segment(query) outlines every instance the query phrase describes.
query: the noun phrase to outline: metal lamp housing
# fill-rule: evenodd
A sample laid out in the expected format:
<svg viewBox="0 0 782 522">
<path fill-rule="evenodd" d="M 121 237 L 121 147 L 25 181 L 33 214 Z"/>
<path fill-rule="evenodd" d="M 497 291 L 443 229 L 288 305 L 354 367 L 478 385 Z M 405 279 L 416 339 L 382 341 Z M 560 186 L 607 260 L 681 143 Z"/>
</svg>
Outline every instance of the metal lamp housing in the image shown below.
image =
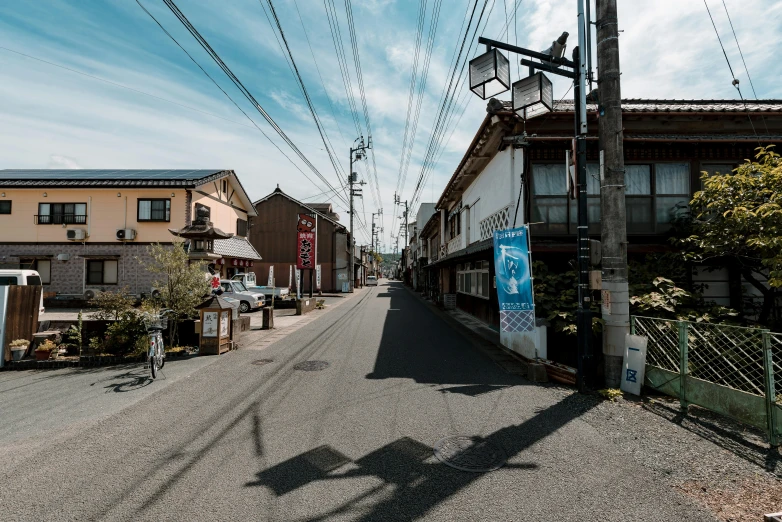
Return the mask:
<svg viewBox="0 0 782 522">
<path fill-rule="evenodd" d="M 469 63 L 469 78 L 471 91 L 483 99 L 486 99 L 506 91 L 510 89 L 510 68 L 508 59 L 496 48 L 473 59 Z"/>
<path fill-rule="evenodd" d="M 535 74 L 513 83 L 512 88 L 512 103 L 514 112 L 523 119 L 529 119 L 553 110 L 553 89 L 552 82 L 541 71 Z"/>
</svg>

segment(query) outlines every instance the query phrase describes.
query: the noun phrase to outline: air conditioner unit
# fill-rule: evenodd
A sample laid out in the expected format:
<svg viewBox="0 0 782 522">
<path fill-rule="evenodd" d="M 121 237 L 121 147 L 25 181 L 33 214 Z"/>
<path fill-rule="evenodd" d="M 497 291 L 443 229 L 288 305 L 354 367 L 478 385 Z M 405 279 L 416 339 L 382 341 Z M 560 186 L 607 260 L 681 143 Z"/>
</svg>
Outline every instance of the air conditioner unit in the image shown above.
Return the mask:
<svg viewBox="0 0 782 522">
<path fill-rule="evenodd" d="M 118 229 L 116 232 L 116 239 L 122 241 L 131 240 L 135 239 L 136 235 L 136 231 L 133 229 Z"/>
<path fill-rule="evenodd" d="M 84 297 L 86 300 L 90 300 L 95 298 L 95 297 L 101 293 L 101 291 L 99 290 L 87 289 L 84 293 Z"/>
<path fill-rule="evenodd" d="M 86 239 L 86 230 L 82 229 L 68 229 L 66 232 L 67 236 L 66 236 L 68 240 L 82 240 Z"/>
</svg>

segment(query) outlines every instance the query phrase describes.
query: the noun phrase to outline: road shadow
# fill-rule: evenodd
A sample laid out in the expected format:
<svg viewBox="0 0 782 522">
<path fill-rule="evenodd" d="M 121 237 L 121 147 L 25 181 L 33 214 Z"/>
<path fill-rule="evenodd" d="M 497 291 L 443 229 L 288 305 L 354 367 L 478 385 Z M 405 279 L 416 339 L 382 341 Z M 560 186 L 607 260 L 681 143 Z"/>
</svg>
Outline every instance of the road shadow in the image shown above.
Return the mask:
<svg viewBox="0 0 782 522">
<path fill-rule="evenodd" d="M 389 309 L 386 314 L 379 348 L 373 371 L 365 376 L 369 379 L 408 378 L 420 383 L 443 385 L 461 385 L 468 394 L 479 391 L 469 389 L 471 385 L 487 387 L 526 385 L 530 383 L 519 376 L 506 373 L 493 364 L 485 364 L 492 359 L 478 349 L 459 332 L 433 312 L 422 302 L 405 289 L 400 282 L 390 282 L 375 297 L 390 298 Z M 453 389 L 451 393 L 457 393 L 458 389 Z"/>
<path fill-rule="evenodd" d="M 151 378 L 147 369 L 140 368 L 120 374 L 112 376 L 106 379 L 101 380 L 91 384 L 92 385 L 109 383 L 104 386 L 107 393 L 111 392 L 122 393 L 136 391 L 149 385 L 155 381 Z"/>
<path fill-rule="evenodd" d="M 484 474 L 459 471 L 434 458 L 432 448 L 412 438 L 402 437 L 355 460 L 350 459 L 336 448 L 327 445 L 319 446 L 259 472 L 256 480 L 246 484 L 246 487 L 265 487 L 279 497 L 302 488 L 315 481 L 337 481 L 362 477 L 381 478 L 382 484 L 362 492 L 337 507 L 307 518 L 311 521 L 323 521 L 342 514 L 364 511 L 357 521 L 413 520 L 423 517 L 432 509 L 480 478 Z M 539 411 L 531 418 L 519 424 L 500 429 L 483 438 L 482 442 L 501 448 L 510 460 L 517 461 L 526 449 L 546 438 L 596 405 L 600 401 L 572 395 L 557 403 Z M 539 469 L 536 462 L 510 462 L 495 473 L 510 469 L 522 471 Z M 387 493 L 381 499 L 372 504 L 371 497 L 382 490 Z M 394 491 L 389 498 L 387 491 Z"/>
</svg>

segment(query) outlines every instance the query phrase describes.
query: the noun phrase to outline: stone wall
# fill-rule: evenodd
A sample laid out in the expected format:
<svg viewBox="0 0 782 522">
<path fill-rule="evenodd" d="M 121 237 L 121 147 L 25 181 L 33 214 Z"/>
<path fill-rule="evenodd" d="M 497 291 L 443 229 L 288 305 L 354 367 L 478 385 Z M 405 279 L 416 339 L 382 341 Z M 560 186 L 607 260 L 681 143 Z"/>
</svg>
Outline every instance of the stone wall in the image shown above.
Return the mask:
<svg viewBox="0 0 782 522">
<path fill-rule="evenodd" d="M 29 256 L 51 256 L 51 283 L 44 286 L 44 292 L 55 292 L 59 294 L 82 296 L 86 289 L 105 291 L 113 291 L 126 287 L 129 293 L 137 295 L 142 293 L 150 294 L 155 276 L 141 266 L 152 262 L 147 250 L 149 245 L 143 244 L 124 243 L 110 244 L 71 243 L 67 244 L 31 244 L 27 245 L 11 244 L 0 244 L 0 268 L 18 268 L 20 259 Z M 116 259 L 118 263 L 118 284 L 85 285 L 86 271 L 86 260 L 85 256 L 106 256 L 106 259 Z M 58 261 L 57 255 L 64 254 L 71 256 L 67 261 Z"/>
</svg>

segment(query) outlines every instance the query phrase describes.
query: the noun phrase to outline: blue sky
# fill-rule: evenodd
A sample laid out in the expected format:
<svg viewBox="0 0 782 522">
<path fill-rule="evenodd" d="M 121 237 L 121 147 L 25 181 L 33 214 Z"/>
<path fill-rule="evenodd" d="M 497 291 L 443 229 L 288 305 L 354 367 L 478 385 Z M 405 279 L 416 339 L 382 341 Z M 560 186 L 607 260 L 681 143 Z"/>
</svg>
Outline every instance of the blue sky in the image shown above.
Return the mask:
<svg viewBox="0 0 782 522">
<path fill-rule="evenodd" d="M 111 85 L 0 48 L 0 154 L 4 168 L 234 168 L 253 199 L 266 195 L 277 186 L 295 197 L 315 201 L 330 199 L 347 222 L 344 202 L 330 194 L 312 198 L 328 189 L 294 154 L 244 98 L 160 0 L 140 1 L 280 148 L 313 180 L 308 180 L 243 115 L 132 0 L 37 0 L 0 3 L 0 46 L 88 74 L 129 88 Z M 619 11 L 623 98 L 737 98 L 730 74 L 702 0 L 622 0 Z M 379 186 L 375 186 L 371 159 L 358 165 L 359 176 L 370 181 L 357 208 L 368 229 L 372 212 L 382 206 L 383 242 L 390 249 L 392 228 L 398 228 L 392 196 L 397 188 L 419 3 L 407 0 L 352 0 L 352 6 L 374 147 Z M 336 187 L 339 180 L 301 94 L 259 0 L 208 1 L 177 0 L 179 8 L 310 161 Z M 339 67 L 323 0 L 272 0 L 316 111 L 343 167 L 347 169 L 348 148 L 358 134 Z M 782 49 L 782 3 L 771 0 L 725 0 L 759 98 L 782 98 L 781 65 L 776 57 Z M 409 200 L 416 185 L 461 25 L 472 0 L 443 0 L 412 157 L 401 197 Z M 439 160 L 423 190 L 420 201 L 436 201 L 485 114 L 485 102 L 460 89 L 457 107 Z M 518 45 L 541 50 L 565 29 L 571 33 L 571 47 L 575 41 L 575 0 L 520 0 L 517 15 Z M 707 1 L 745 97 L 753 97 L 721 0 Z M 514 43 L 513 0 L 489 0 L 480 33 L 495 38 L 504 30 L 506 4 L 511 21 L 508 39 Z M 349 65 L 361 133 L 366 133 L 346 21 L 344 0 L 333 0 Z M 424 30 L 425 45 L 436 0 L 427 0 Z M 570 85 L 555 78 L 555 98 L 563 96 Z M 366 229 L 359 230 L 357 242 L 368 242 Z M 475 42 L 469 38 L 470 56 L 477 54 Z"/>
</svg>

